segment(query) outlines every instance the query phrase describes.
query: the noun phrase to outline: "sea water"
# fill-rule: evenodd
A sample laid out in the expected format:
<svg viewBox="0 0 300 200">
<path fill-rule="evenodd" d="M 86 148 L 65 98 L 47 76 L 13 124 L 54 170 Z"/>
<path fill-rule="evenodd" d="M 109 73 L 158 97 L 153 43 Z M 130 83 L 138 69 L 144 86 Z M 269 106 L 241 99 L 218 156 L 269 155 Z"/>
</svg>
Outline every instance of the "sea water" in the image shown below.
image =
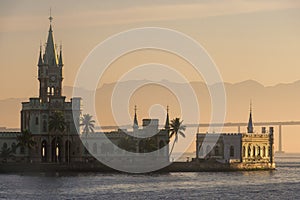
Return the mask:
<svg viewBox="0 0 300 200">
<path fill-rule="evenodd" d="M 277 169 L 273 171 L 226 172 L 214 172 L 180 173 L 152 174 L 145 175 L 125 174 L 82 173 L 52 174 L 0 174 L 0 199 L 107 199 L 111 200 L 126 199 L 222 199 L 300 199 L 300 154 L 288 155 L 287 154 L 276 158 Z"/>
</svg>

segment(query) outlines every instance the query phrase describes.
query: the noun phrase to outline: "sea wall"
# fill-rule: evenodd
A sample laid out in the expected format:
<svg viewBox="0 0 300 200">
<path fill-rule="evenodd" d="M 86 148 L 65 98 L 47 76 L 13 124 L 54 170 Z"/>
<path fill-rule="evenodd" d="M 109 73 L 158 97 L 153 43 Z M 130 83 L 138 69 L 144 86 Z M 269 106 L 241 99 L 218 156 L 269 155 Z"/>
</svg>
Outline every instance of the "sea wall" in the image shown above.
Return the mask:
<svg viewBox="0 0 300 200">
<path fill-rule="evenodd" d="M 103 164 L 99 162 L 91 163 L 79 163 L 64 164 L 52 163 L 8 163 L 0 164 L 0 173 L 17 173 L 46 172 L 44 173 L 51 172 L 100 172 L 107 173 L 118 172 L 117 170 L 110 168 Z M 193 172 L 232 171 L 239 171 L 262 170 L 271 170 L 275 169 L 275 164 L 265 163 L 221 163 L 214 160 L 198 161 L 197 160 L 190 162 L 173 162 L 168 166 L 164 168 L 157 171 L 158 172 Z"/>
</svg>

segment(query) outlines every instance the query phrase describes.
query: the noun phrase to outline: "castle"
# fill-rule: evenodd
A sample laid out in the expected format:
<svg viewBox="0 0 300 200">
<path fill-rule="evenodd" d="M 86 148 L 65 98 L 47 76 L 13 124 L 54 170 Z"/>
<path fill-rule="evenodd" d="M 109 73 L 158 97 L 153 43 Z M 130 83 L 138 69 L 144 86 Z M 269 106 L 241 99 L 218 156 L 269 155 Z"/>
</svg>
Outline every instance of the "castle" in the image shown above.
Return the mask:
<svg viewBox="0 0 300 200">
<path fill-rule="evenodd" d="M 6 148 L 11 148 L 14 158 L 9 161 L 29 161 L 33 163 L 39 163 L 43 162 L 50 163 L 86 162 L 88 160 L 94 160 L 92 155 L 111 155 L 115 152 L 113 144 L 103 144 L 103 138 L 108 137 L 115 145 L 120 146 L 123 139 L 128 136 L 132 136 L 140 134 L 145 135 L 155 132 L 157 134 L 152 138 L 156 147 L 154 150 L 167 145 L 169 141 L 168 132 L 169 134 L 169 117 L 167 113 L 166 128 L 159 130 L 159 123 L 157 119 L 144 119 L 142 129 L 139 128 L 138 123 L 136 109 L 134 119 L 133 128 L 132 132 L 120 129 L 116 131 L 92 133 L 89 136 L 78 133 L 80 129 L 80 118 L 82 114 L 81 103 L 82 101 L 80 97 L 74 97 L 67 101 L 65 96 L 62 95 L 63 67 L 62 45 L 58 54 L 53 33 L 52 23 L 53 17 L 49 16 L 50 24 L 46 45 L 44 51 L 40 46 L 38 64 L 39 97 L 30 98 L 28 102 L 22 102 L 21 119 L 21 131 L 26 130 L 31 133 L 32 139 L 35 143 L 34 147 L 30 149 L 23 146 L 17 149 L 17 137 L 23 134 L 22 132 L 0 132 L 0 147 Z M 50 130 L 49 125 L 52 117 L 58 112 L 62 113 L 66 128 L 62 131 L 54 130 Z M 137 141 L 135 152 L 141 152 L 150 151 L 145 146 L 145 141 L 141 139 Z M 168 156 L 168 149 L 164 155 L 166 160 Z"/>
<path fill-rule="evenodd" d="M 196 140 L 196 159 L 214 159 L 220 162 L 225 163 L 262 164 L 270 165 L 271 167 L 275 167 L 274 160 L 274 131 L 273 127 L 269 127 L 268 132 L 263 126 L 260 133 L 254 132 L 252 117 L 252 109 L 250 104 L 250 112 L 248 124 L 247 129 L 247 133 L 222 133 L 218 134 L 212 133 L 198 133 Z"/>
<path fill-rule="evenodd" d="M 139 127 L 136 110 L 134 116 L 132 131 L 119 129 L 115 131 L 90 133 L 84 134 L 78 133 L 82 112 L 81 103 L 82 101 L 80 97 L 74 97 L 67 101 L 65 96 L 62 95 L 63 67 L 62 46 L 57 53 L 52 26 L 52 17 L 49 16 L 50 24 L 46 45 L 44 51 L 41 46 L 38 58 L 39 97 L 30 98 L 28 102 L 22 102 L 21 119 L 21 128 L 22 132 L 0 132 L 0 148 L 5 149 L 11 149 L 14 156 L 9 162 L 55 163 L 65 163 L 88 162 L 95 161 L 95 158 L 101 157 L 105 159 L 117 159 L 122 165 L 122 161 L 130 158 L 121 153 L 117 146 L 130 152 L 141 153 L 147 153 L 162 149 L 165 146 L 164 151 L 159 151 L 155 158 L 160 162 L 164 162 L 169 163 L 169 138 L 170 126 L 168 108 L 165 124 L 163 128 L 159 130 L 159 121 L 156 119 L 143 119 L 142 128 Z M 273 127 L 270 127 L 268 132 L 264 126 L 261 133 L 254 133 L 252 118 L 252 111 L 250 108 L 250 115 L 247 129 L 247 133 L 223 133 L 219 134 L 201 133 L 197 133 L 196 138 L 196 155 L 194 160 L 207 160 L 212 159 L 222 163 L 265 164 L 273 168 L 274 164 L 274 160 Z M 35 145 L 32 149 L 23 146 L 17 147 L 18 142 L 17 137 L 23 134 L 24 129 L 30 132 Z M 61 130 L 50 130 L 50 122 L 57 112 L 62 113 L 65 124 L 65 129 Z M 112 143 L 105 143 L 105 138 L 109 139 Z M 146 139 L 135 137 L 139 135 Z M 152 146 L 147 145 L 151 142 Z"/>
</svg>

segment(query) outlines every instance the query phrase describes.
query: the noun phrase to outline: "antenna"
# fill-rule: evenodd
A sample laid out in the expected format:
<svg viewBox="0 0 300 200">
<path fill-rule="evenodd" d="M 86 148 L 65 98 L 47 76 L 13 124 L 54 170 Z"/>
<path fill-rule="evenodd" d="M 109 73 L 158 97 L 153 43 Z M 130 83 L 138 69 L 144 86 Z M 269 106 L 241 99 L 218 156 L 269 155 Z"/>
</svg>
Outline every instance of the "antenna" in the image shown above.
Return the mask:
<svg viewBox="0 0 300 200">
<path fill-rule="evenodd" d="M 49 19 L 51 25 L 53 19 L 51 10 L 51 6 L 50 9 L 50 15 L 48 19 Z"/>
</svg>

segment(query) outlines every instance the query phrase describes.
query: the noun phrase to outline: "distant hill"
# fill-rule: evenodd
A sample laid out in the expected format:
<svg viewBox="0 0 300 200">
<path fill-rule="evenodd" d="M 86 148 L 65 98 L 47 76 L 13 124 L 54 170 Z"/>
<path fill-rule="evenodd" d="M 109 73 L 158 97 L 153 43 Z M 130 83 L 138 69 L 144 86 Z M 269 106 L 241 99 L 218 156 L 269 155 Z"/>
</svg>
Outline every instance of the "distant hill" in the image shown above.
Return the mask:
<svg viewBox="0 0 300 200">
<path fill-rule="evenodd" d="M 300 81 L 286 84 L 280 84 L 273 86 L 266 87 L 255 81 L 251 80 L 248 80 L 234 84 L 224 83 L 227 96 L 227 111 L 226 122 L 248 121 L 249 103 L 251 98 L 253 105 L 253 115 L 254 121 L 272 121 L 281 120 L 285 121 L 300 120 Z M 162 87 L 155 85 L 141 87 L 133 96 L 129 102 L 130 108 L 133 108 L 134 104 L 138 105 L 139 121 L 143 117 L 147 117 L 149 108 L 154 104 L 170 105 L 170 118 L 180 115 L 179 107 L 179 103 L 169 90 L 168 91 Z M 19 127 L 20 119 L 21 102 L 29 100 L 26 98 L 9 98 L 0 100 L 0 126 L 13 127 Z M 110 100 L 115 83 L 102 85 L 97 91 L 96 96 L 96 106 L 97 114 L 103 125 L 113 125 L 114 121 L 110 109 Z M 208 90 L 205 84 L 201 82 L 191 82 L 190 84 L 196 92 L 201 113 L 201 122 L 209 122 L 211 106 Z M 119 87 L 125 90 L 146 81 L 141 80 L 129 81 L 119 83 Z M 63 92 L 66 97 L 71 97 L 73 88 L 69 86 L 65 86 Z M 184 83 L 171 83 L 167 81 L 163 81 L 166 85 L 171 84 L 180 90 L 185 88 Z M 85 105 L 83 100 L 83 105 L 88 110 L 92 108 L 92 105 Z M 82 89 L 86 94 L 91 95 L 90 91 Z M 133 116 L 133 110 L 131 109 L 129 111 Z M 214 87 L 214 85 L 209 87 Z"/>
</svg>

